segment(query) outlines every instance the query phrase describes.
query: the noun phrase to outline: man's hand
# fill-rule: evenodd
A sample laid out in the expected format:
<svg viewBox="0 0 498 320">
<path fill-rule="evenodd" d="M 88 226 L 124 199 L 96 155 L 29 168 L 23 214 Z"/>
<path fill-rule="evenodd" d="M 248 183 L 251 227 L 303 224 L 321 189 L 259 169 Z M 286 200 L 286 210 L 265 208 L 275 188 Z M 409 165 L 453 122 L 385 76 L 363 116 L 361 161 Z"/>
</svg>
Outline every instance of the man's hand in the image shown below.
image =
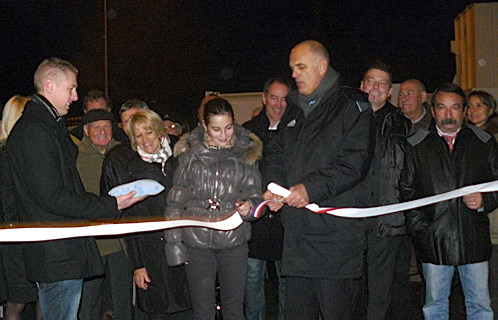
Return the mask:
<svg viewBox="0 0 498 320">
<path fill-rule="evenodd" d="M 483 206 L 482 199 L 482 194 L 478 192 L 474 193 L 472 193 L 464 196 L 462 197 L 463 201 L 468 208 L 472 210 L 476 210 L 482 207 Z"/>
<path fill-rule="evenodd" d="M 121 196 L 117 196 L 116 198 L 117 202 L 118 210 L 122 210 L 127 208 L 135 204 L 136 203 L 141 201 L 148 197 L 149 196 L 133 197 L 136 193 L 136 191 L 132 191 L 129 193 Z"/>
<path fill-rule="evenodd" d="M 140 288 L 144 290 L 147 290 L 148 288 L 148 283 L 150 283 L 150 279 L 146 270 L 146 268 L 142 268 L 134 270 L 134 278 L 136 285 Z"/>
<path fill-rule="evenodd" d="M 305 186 L 302 184 L 297 184 L 289 189 L 292 193 L 287 197 L 283 199 L 283 202 L 287 204 L 292 207 L 300 208 L 304 208 L 305 206 L 309 204 L 309 200 L 307 192 Z"/>
<path fill-rule="evenodd" d="M 281 201 L 282 197 L 275 194 L 268 190 L 263 194 L 263 199 L 266 200 L 274 200 L 269 203 L 267 207 L 268 207 L 270 211 L 276 212 L 280 210 L 283 206 L 283 204 Z"/>
</svg>

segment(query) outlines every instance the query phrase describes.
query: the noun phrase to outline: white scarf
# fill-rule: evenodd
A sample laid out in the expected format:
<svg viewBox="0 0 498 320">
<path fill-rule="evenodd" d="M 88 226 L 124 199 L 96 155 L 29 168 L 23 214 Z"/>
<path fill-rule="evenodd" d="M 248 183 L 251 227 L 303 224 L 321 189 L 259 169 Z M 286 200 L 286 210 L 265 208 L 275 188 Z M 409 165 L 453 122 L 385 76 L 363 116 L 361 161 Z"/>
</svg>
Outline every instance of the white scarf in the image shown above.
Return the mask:
<svg viewBox="0 0 498 320">
<path fill-rule="evenodd" d="M 154 154 L 150 154 L 144 151 L 137 145 L 137 151 L 140 156 L 145 162 L 154 163 L 160 163 L 161 165 L 162 171 L 164 175 L 165 173 L 164 168 L 167 161 L 172 154 L 172 151 L 167 138 L 166 137 L 162 137 L 160 143 L 161 143 L 161 147 L 158 152 Z"/>
</svg>

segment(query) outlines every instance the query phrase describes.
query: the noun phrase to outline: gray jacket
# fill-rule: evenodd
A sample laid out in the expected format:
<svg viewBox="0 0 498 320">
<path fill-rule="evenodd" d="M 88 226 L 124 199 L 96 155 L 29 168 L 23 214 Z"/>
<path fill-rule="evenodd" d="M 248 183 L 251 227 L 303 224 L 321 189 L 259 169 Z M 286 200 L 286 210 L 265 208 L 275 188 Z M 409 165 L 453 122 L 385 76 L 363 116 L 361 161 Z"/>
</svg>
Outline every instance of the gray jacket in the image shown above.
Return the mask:
<svg viewBox="0 0 498 320">
<path fill-rule="evenodd" d="M 173 186 L 168 195 L 168 206 L 165 213 L 166 218 L 179 217 L 210 221 L 218 221 L 234 213 L 236 201 L 249 201 L 252 210 L 261 200 L 261 178 L 256 163 L 262 152 L 262 143 L 256 136 L 240 126 L 235 124 L 236 142 L 232 148 L 218 149 L 208 148 L 204 143 L 204 131 L 202 127 L 198 127 L 187 136 L 183 137 L 175 146 L 175 155 L 179 157 L 179 163 L 173 179 Z M 221 231 L 198 227 L 187 227 L 182 229 L 182 242 L 189 246 L 201 248 L 220 249 L 232 248 L 243 244 L 250 239 L 250 225 L 247 221 L 237 228 L 229 231 Z M 243 219 L 251 220 L 250 215 Z"/>
</svg>

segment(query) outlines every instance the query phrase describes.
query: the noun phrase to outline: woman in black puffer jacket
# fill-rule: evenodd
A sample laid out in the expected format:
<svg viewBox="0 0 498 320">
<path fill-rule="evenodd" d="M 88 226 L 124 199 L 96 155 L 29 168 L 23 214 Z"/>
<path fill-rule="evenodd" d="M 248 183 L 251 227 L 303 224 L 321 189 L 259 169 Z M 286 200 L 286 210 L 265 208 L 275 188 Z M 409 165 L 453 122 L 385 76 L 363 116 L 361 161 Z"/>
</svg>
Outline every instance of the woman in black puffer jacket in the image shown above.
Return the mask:
<svg viewBox="0 0 498 320">
<path fill-rule="evenodd" d="M 227 217 L 237 211 L 245 221 L 234 230 L 222 231 L 199 227 L 187 227 L 182 229 L 182 238 L 187 256 L 187 279 L 192 301 L 194 319 L 215 319 L 215 285 L 217 273 L 220 284 L 220 294 L 223 318 L 227 319 L 244 320 L 243 304 L 246 276 L 248 248 L 247 243 L 250 238 L 250 224 L 246 221 L 252 219 L 250 214 L 261 198 L 261 178 L 256 163 L 262 152 L 262 142 L 247 130 L 234 123 L 233 111 L 229 103 L 222 99 L 214 99 L 206 104 L 204 113 L 203 126 L 199 126 L 187 136 L 183 137 L 175 146 L 175 155 L 179 155 L 179 162 L 168 198 L 167 217 L 173 216 L 211 221 L 216 221 Z"/>
</svg>

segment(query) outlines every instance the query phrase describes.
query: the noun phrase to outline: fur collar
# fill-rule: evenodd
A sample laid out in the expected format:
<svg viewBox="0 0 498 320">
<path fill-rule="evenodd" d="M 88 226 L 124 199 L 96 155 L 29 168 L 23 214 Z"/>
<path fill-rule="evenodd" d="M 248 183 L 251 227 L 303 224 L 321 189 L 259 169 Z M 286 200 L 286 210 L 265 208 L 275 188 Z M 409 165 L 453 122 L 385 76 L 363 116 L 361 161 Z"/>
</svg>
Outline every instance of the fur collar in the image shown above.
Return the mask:
<svg viewBox="0 0 498 320">
<path fill-rule="evenodd" d="M 251 165 L 255 164 L 258 159 L 261 159 L 263 147 L 262 141 L 253 133 L 237 124 L 235 126 L 235 133 L 237 138 L 233 147 L 229 149 L 208 149 L 204 143 L 204 130 L 202 126 L 199 126 L 190 133 L 184 134 L 174 146 L 174 156 L 177 157 L 181 154 L 190 150 L 195 153 L 204 154 L 221 153 L 218 151 L 223 151 L 231 153 L 243 163 Z"/>
</svg>

